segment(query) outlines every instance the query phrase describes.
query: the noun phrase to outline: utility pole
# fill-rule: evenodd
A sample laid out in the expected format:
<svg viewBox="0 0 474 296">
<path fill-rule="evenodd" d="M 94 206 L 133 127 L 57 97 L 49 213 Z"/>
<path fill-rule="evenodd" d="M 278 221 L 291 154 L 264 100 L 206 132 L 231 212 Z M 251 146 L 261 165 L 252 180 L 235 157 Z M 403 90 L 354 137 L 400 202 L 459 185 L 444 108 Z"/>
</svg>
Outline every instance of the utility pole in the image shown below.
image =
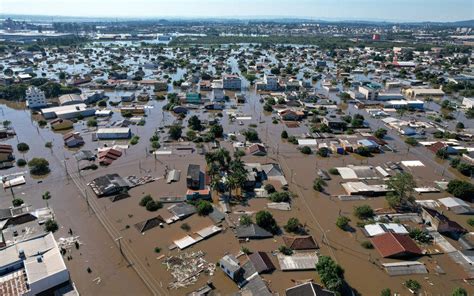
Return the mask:
<svg viewBox="0 0 474 296">
<path fill-rule="evenodd" d="M 122 247 L 121 243 L 122 237 L 118 237 L 120 238 L 115 239 L 115 241 L 118 241 L 120 253 L 125 257 L 123 253 Z"/>
</svg>

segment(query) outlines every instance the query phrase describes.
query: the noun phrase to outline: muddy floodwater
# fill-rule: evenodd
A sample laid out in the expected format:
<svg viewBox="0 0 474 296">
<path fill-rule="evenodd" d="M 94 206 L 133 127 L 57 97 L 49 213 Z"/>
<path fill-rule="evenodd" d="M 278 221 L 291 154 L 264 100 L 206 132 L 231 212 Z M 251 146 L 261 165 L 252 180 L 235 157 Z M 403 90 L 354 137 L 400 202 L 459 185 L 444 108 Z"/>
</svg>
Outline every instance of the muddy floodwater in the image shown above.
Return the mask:
<svg viewBox="0 0 474 296">
<path fill-rule="evenodd" d="M 54 132 L 48 127 L 38 127 L 39 115 L 33 115 L 20 104 L 1 102 L 0 121 L 9 120 L 17 135 L 1 143 L 13 145 L 16 158 L 30 160 L 34 157 L 42 157 L 49 160 L 51 171 L 46 177 L 34 178 L 27 173 L 28 167 L 15 167 L 1 171 L 0 175 L 25 174 L 26 184 L 13 189 L 14 196 L 37 208 L 45 206 L 41 196 L 43 192 L 50 191 L 52 197 L 49 203 L 61 228 L 54 234 L 57 239 L 68 236 L 69 228 L 80 237 L 80 248 L 71 250 L 72 259 L 66 261 L 72 279 L 82 295 L 184 295 L 212 281 L 217 295 L 230 295 L 238 291 L 238 286 L 217 267 L 213 274 L 201 274 L 195 284 L 179 289 L 170 289 L 169 284 L 173 279 L 163 263 L 163 257 L 202 251 L 207 262 L 215 263 L 226 254 L 237 254 L 243 246 L 252 251 L 267 251 L 277 270 L 270 274 L 261 275 L 272 291 L 284 295 L 285 290 L 299 282 L 310 279 L 320 282 L 316 271 L 286 272 L 279 270 L 275 251 L 284 243 L 281 235 L 270 239 L 240 242 L 225 221 L 221 232 L 182 251 L 169 249 L 174 240 L 213 224 L 211 218 L 194 215 L 182 221 L 140 233 L 134 225 L 159 215 L 166 219 L 171 216 L 167 208 L 170 204 L 155 212 L 149 212 L 138 204 L 142 196 L 149 194 L 154 198 L 184 196 L 186 192 L 186 171 L 189 164 L 199 164 L 204 171 L 206 159 L 195 150 L 176 149 L 180 147 L 195 147 L 194 143 L 161 143 L 164 148 L 174 152 L 170 155 L 151 155 L 149 139 L 156 131 L 164 138 L 167 134 L 159 129 L 177 122 L 187 128 L 187 118 L 180 122 L 177 116 L 161 109 L 168 102 L 152 100 L 146 103 L 145 126 L 131 126 L 133 134 L 140 136 L 138 144 L 129 146 L 121 157 L 107 167 L 100 167 L 95 171 L 80 171 L 72 153 L 78 151 L 64 148 L 62 137 L 65 132 Z M 294 195 L 291 211 L 270 210 L 281 227 L 291 218 L 296 216 L 321 247 L 318 253 L 332 257 L 345 269 L 345 277 L 349 285 L 363 295 L 378 295 L 385 287 L 402 295 L 409 295 L 403 284 L 407 279 L 415 279 L 421 284 L 425 295 L 448 295 L 456 287 L 462 287 L 474 294 L 472 286 L 463 280 L 466 275 L 461 266 L 456 264 L 445 254 L 428 255 L 417 259 L 427 265 L 428 274 L 390 277 L 380 265 L 394 260 L 381 258 L 377 251 L 364 249 L 360 244 L 367 239 L 356 224 L 358 220 L 353 215 L 354 206 L 369 204 L 375 209 L 388 207 L 384 197 L 372 198 L 360 201 L 341 201 L 336 196 L 345 193 L 340 184 L 345 181 L 339 176 L 333 176 L 322 194 L 315 192 L 312 187 L 318 169 L 328 170 L 339 166 L 366 164 L 373 166 L 404 160 L 420 160 L 425 167 L 407 169 L 414 177 L 419 187 L 432 186 L 433 182 L 460 176 L 448 168 L 447 162 L 437 162 L 433 154 L 423 147 L 408 149 L 398 134 L 390 129 L 387 137 L 389 145 L 397 148 L 398 152 L 386 152 L 366 158 L 353 155 L 332 155 L 326 159 L 315 155 L 303 155 L 296 146 L 280 139 L 283 130 L 298 138 L 309 131 L 309 122 L 304 120 L 298 127 L 288 128 L 279 121 L 272 123 L 277 115 L 263 111 L 260 95 L 252 88 L 243 91 L 248 101 L 237 106 L 232 92 L 225 92 L 231 99 L 220 118 L 217 111 L 190 110 L 191 115 L 198 115 L 201 120 L 219 119 L 226 134 L 236 134 L 238 140 L 243 141 L 242 130 L 251 126 L 258 131 L 260 139 L 268 148 L 268 155 L 263 157 L 243 156 L 243 162 L 276 163 L 280 165 L 289 184 L 289 189 Z M 152 175 L 157 181 L 130 189 L 128 198 L 113 202 L 108 198 L 97 198 L 87 185 L 93 179 L 108 173 L 118 173 L 123 177 Z M 128 141 L 91 141 L 96 128 L 88 128 L 85 119 L 74 122 L 74 130 L 80 132 L 86 143 L 81 149 L 96 151 L 105 145 L 128 144 Z M 233 207 L 228 219 L 237 224 L 241 212 L 255 213 L 267 207 L 268 200 L 255 198 Z M 362 113 L 373 129 L 382 126 L 381 122 L 370 117 L 365 111 L 346 104 L 345 111 L 350 114 Z M 339 215 L 349 216 L 354 231 L 341 231 L 334 223 Z M 114 114 L 109 118 L 97 118 L 99 127 L 107 126 L 115 121 L 123 119 L 118 109 L 112 107 Z M 168 185 L 164 176 L 167 169 L 181 170 L 181 180 Z M 8 190 L 0 192 L 0 207 L 9 207 L 13 196 Z M 450 195 L 443 192 L 417 195 L 416 199 L 437 199 Z M 106 91 L 110 101 L 118 102 L 125 92 Z M 466 218 L 447 212 L 448 217 L 466 227 Z M 17 152 L 16 145 L 24 141 L 31 147 L 27 153 Z M 228 115 L 234 112 L 252 119 L 231 121 Z M 71 68 L 81 74 L 83 67 L 59 65 L 56 70 Z M 220 145 L 232 150 L 232 143 L 227 139 Z M 339 103 L 339 99 L 332 92 L 328 97 Z M 190 226 L 190 231 L 182 230 L 183 222 Z M 211 144 L 203 144 L 206 151 L 212 151 Z M 218 204 L 218 195 L 213 195 L 214 204 Z M 53 142 L 52 148 L 44 147 L 47 142 Z M 272 182 L 277 188 L 280 184 Z"/>
</svg>

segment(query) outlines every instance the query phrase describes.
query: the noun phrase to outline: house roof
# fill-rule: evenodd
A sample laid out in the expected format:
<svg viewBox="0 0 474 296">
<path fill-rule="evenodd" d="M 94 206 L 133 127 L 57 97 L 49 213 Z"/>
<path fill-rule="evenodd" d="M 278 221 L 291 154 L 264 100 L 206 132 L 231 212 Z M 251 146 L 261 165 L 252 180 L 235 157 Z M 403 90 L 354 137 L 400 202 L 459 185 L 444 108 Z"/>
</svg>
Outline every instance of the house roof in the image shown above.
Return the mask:
<svg viewBox="0 0 474 296">
<path fill-rule="evenodd" d="M 445 148 L 447 145 L 441 142 L 437 142 L 427 147 L 428 149 L 434 153 L 435 153 L 439 150 Z"/>
<path fill-rule="evenodd" d="M 239 238 L 269 238 L 274 236 L 269 232 L 261 227 L 255 224 L 251 224 L 247 226 L 245 226 L 241 225 L 236 228 L 236 236 Z"/>
<path fill-rule="evenodd" d="M 314 241 L 313 237 L 308 235 L 309 236 L 283 236 L 283 240 L 286 246 L 294 250 L 304 250 L 315 249 L 319 248 L 318 244 Z"/>
<path fill-rule="evenodd" d="M 266 153 L 266 148 L 261 144 L 257 144 L 259 143 L 255 144 L 254 144 L 248 147 L 248 153 L 252 154 L 259 153 Z"/>
<path fill-rule="evenodd" d="M 275 270 L 275 267 L 266 252 L 257 252 L 252 254 L 248 256 L 250 261 L 252 262 L 255 268 L 259 274 L 265 272 Z"/>
<path fill-rule="evenodd" d="M 393 257 L 411 255 L 421 255 L 422 251 L 416 244 L 409 236 L 389 232 L 384 234 L 373 237 L 371 241 L 382 257 Z"/>
<path fill-rule="evenodd" d="M 332 292 L 323 288 L 323 287 L 317 284 L 309 282 L 310 283 L 306 283 L 302 284 L 289 288 L 285 291 L 286 296 L 332 296 L 336 295 Z"/>
<path fill-rule="evenodd" d="M 438 212 L 438 211 L 424 207 L 423 206 L 423 211 L 424 211 L 429 214 L 432 218 L 436 219 L 443 223 L 446 223 L 449 227 L 451 231 L 460 232 L 466 232 L 466 231 L 461 225 L 456 222 L 451 220 L 446 216 L 443 214 Z"/>
</svg>

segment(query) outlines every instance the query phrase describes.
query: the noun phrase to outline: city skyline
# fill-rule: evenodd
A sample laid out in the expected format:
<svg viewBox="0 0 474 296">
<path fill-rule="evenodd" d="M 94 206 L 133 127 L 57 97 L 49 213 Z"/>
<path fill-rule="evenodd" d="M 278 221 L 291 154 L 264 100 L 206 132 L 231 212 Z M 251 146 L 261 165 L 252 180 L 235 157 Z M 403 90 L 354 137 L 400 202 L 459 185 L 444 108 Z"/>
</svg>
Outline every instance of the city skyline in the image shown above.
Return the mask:
<svg viewBox="0 0 474 296">
<path fill-rule="evenodd" d="M 467 20 L 474 19 L 474 2 L 469 0 L 455 0 L 451 1 L 437 0 L 430 1 L 422 0 L 395 0 L 391 1 L 363 0 L 341 0 L 336 2 L 329 0 L 303 0 L 289 1 L 277 0 L 273 1 L 261 0 L 245 0 L 233 1 L 211 0 L 200 1 L 188 0 L 138 0 L 131 3 L 125 0 L 109 0 L 97 1 L 89 0 L 70 2 L 66 5 L 57 0 L 44 0 L 40 1 L 26 0 L 3 0 L 0 6 L 0 13 L 5 14 L 42 15 L 86 17 L 154 18 L 174 18 L 178 17 L 189 18 L 304 18 L 328 20 L 366 20 L 412 22 L 437 21 L 444 22 Z"/>
</svg>

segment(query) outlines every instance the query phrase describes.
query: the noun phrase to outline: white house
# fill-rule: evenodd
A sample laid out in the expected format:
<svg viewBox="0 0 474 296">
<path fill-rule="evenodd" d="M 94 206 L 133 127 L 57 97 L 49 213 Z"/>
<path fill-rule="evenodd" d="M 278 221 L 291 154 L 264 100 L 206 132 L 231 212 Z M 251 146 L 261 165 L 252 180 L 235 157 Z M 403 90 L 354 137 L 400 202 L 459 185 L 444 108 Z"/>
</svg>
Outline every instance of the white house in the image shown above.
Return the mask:
<svg viewBox="0 0 474 296">
<path fill-rule="evenodd" d="M 473 108 L 474 106 L 474 98 L 470 98 L 464 97 L 462 103 L 463 106 L 467 108 Z"/>
<path fill-rule="evenodd" d="M 29 108 L 40 108 L 48 106 L 44 92 L 38 88 L 34 86 L 30 86 L 26 91 L 26 106 Z"/>
</svg>

